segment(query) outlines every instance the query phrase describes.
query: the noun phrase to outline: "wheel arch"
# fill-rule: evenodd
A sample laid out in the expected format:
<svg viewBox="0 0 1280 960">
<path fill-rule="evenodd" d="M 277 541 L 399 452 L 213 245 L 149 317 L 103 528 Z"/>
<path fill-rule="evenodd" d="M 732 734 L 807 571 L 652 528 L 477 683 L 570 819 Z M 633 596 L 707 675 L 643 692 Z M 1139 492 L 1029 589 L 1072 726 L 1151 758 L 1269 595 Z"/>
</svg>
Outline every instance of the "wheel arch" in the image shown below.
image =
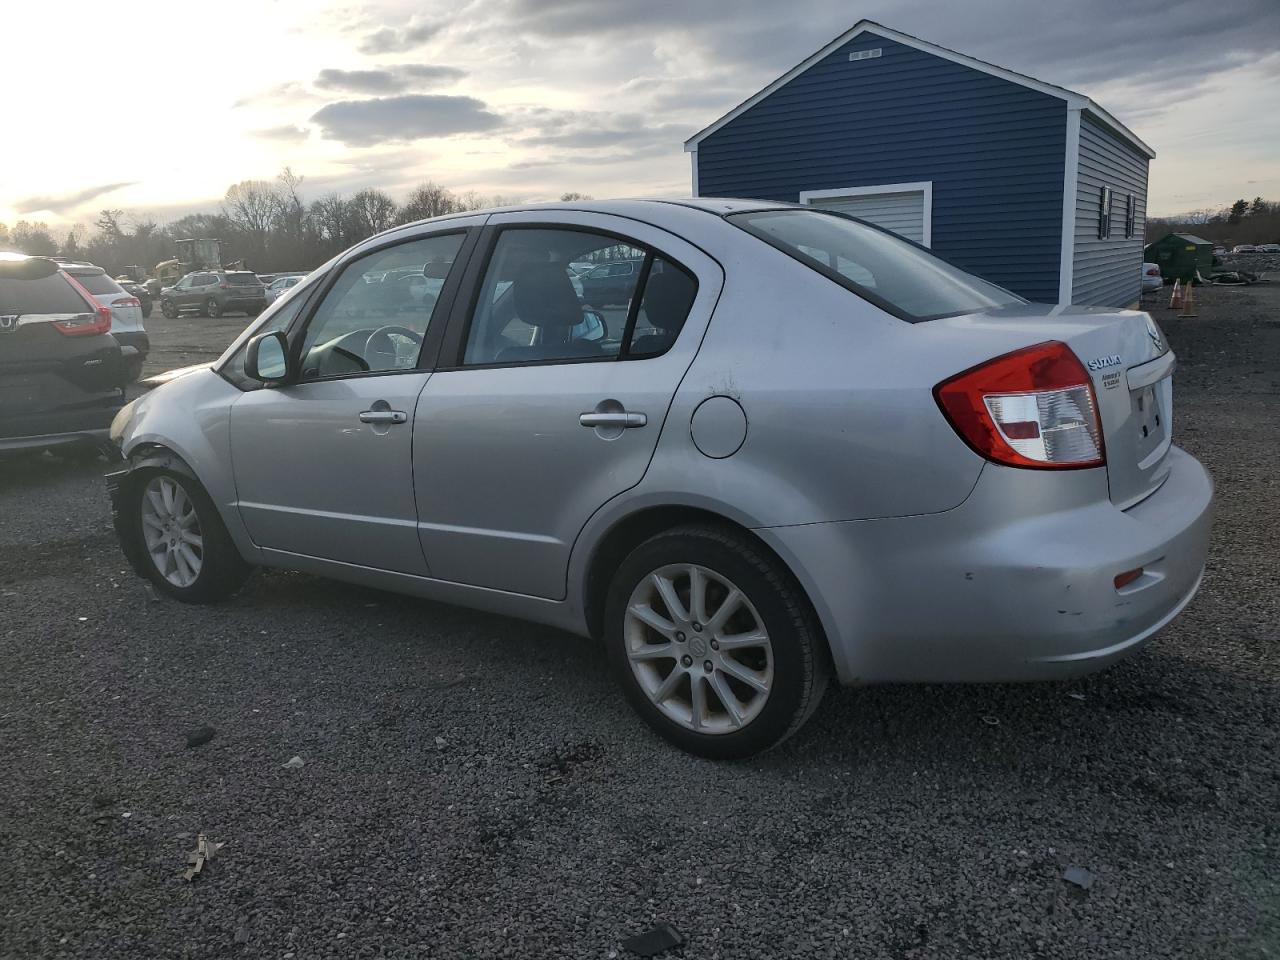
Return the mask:
<svg viewBox="0 0 1280 960">
<path fill-rule="evenodd" d="M 832 664 L 832 652 L 828 638 L 828 624 L 823 614 L 823 605 L 816 604 L 802 576 L 771 544 L 750 527 L 710 508 L 688 505 L 670 504 L 643 507 L 616 519 L 592 546 L 583 577 L 582 590 L 583 614 L 589 635 L 598 639 L 604 635 L 604 617 L 610 575 L 630 552 L 646 540 L 664 531 L 692 524 L 702 524 L 728 530 L 748 539 L 777 562 L 785 570 L 808 605 L 822 633 L 821 647 Z"/>
</svg>

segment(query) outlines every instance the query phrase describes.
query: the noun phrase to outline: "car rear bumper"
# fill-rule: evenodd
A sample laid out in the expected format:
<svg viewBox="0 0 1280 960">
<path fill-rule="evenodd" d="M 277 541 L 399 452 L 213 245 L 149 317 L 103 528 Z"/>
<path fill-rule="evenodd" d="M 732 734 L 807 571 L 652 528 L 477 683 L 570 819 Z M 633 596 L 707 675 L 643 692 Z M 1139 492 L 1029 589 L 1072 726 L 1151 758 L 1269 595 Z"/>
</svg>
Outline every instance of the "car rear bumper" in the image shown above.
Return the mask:
<svg viewBox="0 0 1280 960">
<path fill-rule="evenodd" d="M 903 518 L 763 529 L 756 531 L 790 563 L 811 597 L 825 626 L 839 678 L 845 683 L 1059 680 L 1099 670 L 1130 654 L 1176 616 L 1197 591 L 1205 564 L 1211 520 L 1212 482 L 1203 467 L 1189 455 L 1173 447 L 1170 474 L 1158 491 L 1124 511 L 1107 500 L 1105 470 L 1045 472 L 988 466 L 967 502 L 945 513 Z M 1135 582 L 1117 591 L 1115 576 L 1141 567 L 1145 571 Z"/>
<path fill-rule="evenodd" d="M 124 331 L 120 332 L 113 332 L 112 336 L 120 344 L 122 351 L 126 357 L 137 354 L 145 357 L 149 352 L 149 336 L 144 332 L 133 332 Z"/>
</svg>

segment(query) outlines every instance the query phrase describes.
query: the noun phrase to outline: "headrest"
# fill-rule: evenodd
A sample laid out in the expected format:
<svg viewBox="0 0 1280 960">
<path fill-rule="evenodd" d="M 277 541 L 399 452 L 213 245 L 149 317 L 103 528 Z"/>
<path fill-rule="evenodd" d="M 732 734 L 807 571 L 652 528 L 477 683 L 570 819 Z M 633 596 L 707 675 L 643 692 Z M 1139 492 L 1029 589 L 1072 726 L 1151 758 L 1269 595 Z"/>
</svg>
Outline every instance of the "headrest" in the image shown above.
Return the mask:
<svg viewBox="0 0 1280 960">
<path fill-rule="evenodd" d="M 569 328 L 582 322 L 581 304 L 563 266 L 559 264 L 534 262 L 524 265 L 513 278 L 515 310 L 519 318 L 527 324 L 543 328 Z"/>
</svg>

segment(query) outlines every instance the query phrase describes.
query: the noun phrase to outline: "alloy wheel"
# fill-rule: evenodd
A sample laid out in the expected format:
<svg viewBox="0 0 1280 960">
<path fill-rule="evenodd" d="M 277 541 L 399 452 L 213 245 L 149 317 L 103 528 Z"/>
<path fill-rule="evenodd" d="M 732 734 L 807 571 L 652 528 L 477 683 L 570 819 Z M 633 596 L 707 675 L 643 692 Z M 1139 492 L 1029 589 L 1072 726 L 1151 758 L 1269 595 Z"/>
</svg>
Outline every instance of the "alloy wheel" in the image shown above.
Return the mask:
<svg viewBox="0 0 1280 960">
<path fill-rule="evenodd" d="M 743 728 L 759 715 L 769 697 L 774 675 L 773 650 L 764 622 L 746 595 L 729 580 L 709 568 L 695 564 L 675 564 L 656 569 L 638 583 L 627 604 L 623 629 L 626 655 L 641 689 L 660 711 L 681 726 L 701 734 L 727 734 Z"/>
<path fill-rule="evenodd" d="M 198 515 L 194 504 L 182 486 L 171 476 L 156 476 L 147 483 L 141 499 L 141 515 L 142 529 L 147 551 L 158 572 L 170 583 L 181 588 L 189 587 L 198 579 L 204 563 L 204 544 Z"/>
</svg>

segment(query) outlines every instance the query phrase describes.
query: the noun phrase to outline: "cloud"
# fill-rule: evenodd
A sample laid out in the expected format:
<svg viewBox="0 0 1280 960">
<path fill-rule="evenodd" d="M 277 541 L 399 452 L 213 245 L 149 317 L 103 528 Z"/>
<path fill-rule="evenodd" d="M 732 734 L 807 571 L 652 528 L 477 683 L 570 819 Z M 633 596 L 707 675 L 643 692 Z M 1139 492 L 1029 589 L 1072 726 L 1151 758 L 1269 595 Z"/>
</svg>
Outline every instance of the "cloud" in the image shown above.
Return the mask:
<svg viewBox="0 0 1280 960">
<path fill-rule="evenodd" d="M 504 124 L 503 118 L 489 111 L 483 101 L 465 96 L 415 94 L 364 100 L 352 100 L 330 103 L 315 113 L 310 120 L 320 126 L 324 138 L 342 141 L 349 146 L 367 146 L 382 143 L 451 136 L 462 133 L 478 133 L 494 130 Z"/>
<path fill-rule="evenodd" d="M 252 136 L 258 139 L 274 140 L 284 142 L 300 142 L 308 137 L 309 131 L 305 128 L 290 124 L 253 131 Z"/>
<path fill-rule="evenodd" d="M 683 138 L 686 128 L 685 124 L 653 124 L 649 115 L 635 113 L 609 113 L 601 111 L 558 111 L 545 108 L 529 108 L 516 118 L 519 124 L 532 131 L 516 138 L 520 145 L 575 150 L 595 150 L 647 144 L 652 148 L 660 146 L 665 150 Z"/>
<path fill-rule="evenodd" d="M 301 102 L 318 99 L 317 95 L 304 84 L 297 81 L 288 81 L 258 92 L 239 98 L 231 104 L 233 109 L 249 106 L 291 106 Z"/>
<path fill-rule="evenodd" d="M 33 196 L 15 201 L 14 208 L 17 213 L 23 214 L 41 211 L 47 211 L 57 214 L 65 213 L 108 193 L 134 185 L 139 181 L 128 181 L 92 186 L 73 193 L 56 196 Z"/>
<path fill-rule="evenodd" d="M 405 52 L 421 46 L 438 34 L 445 24 L 439 22 L 423 21 L 413 18 L 405 27 L 397 28 L 384 26 L 366 35 L 357 48 L 364 54 L 376 54 Z"/>
<path fill-rule="evenodd" d="M 322 69 L 315 81 L 315 86 L 323 89 L 362 94 L 400 93 L 408 89 L 450 84 L 466 76 L 466 71 L 455 67 L 426 64 L 406 64 L 402 65 L 360 70 Z"/>
</svg>

